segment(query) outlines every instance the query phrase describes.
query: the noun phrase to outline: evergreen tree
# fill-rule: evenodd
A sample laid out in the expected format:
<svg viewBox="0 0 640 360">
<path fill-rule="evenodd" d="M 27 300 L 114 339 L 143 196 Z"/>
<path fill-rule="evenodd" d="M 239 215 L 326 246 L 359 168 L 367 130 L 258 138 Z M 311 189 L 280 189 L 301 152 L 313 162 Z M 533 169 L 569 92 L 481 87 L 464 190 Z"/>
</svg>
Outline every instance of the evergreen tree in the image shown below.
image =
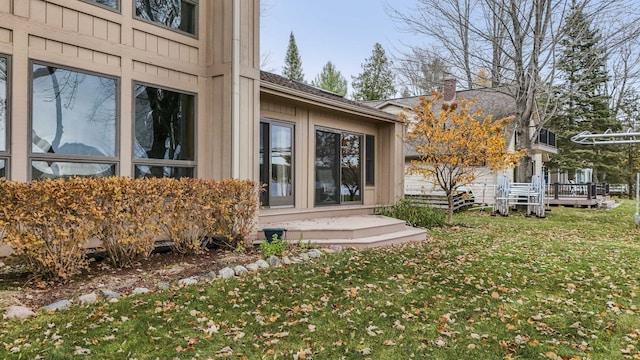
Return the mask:
<svg viewBox="0 0 640 360">
<path fill-rule="evenodd" d="M 356 76 L 352 77 L 352 86 L 354 90 L 353 97 L 356 100 L 378 100 L 388 98 L 396 94 L 396 90 L 394 86 L 394 75 L 391 69 L 392 62 L 387 57 L 384 50 L 380 44 L 376 42 L 371 56 L 362 65 L 363 72 Z"/>
<path fill-rule="evenodd" d="M 329 60 L 324 66 L 320 74 L 317 75 L 316 79 L 312 81 L 312 85 L 331 92 L 338 94 L 342 96 L 346 95 L 347 91 L 347 81 L 341 73 L 341 72 L 337 70 L 334 64 Z"/>
<path fill-rule="evenodd" d="M 558 67 L 563 82 L 555 88 L 555 97 L 558 104 L 557 114 L 549 120 L 549 127 L 556 131 L 559 154 L 555 156 L 549 164 L 550 168 L 572 172 L 581 168 L 593 168 L 593 181 L 604 181 L 607 174 L 612 175 L 618 172 L 620 157 L 614 146 L 586 146 L 573 143 L 569 138 L 583 131 L 589 131 L 593 133 L 602 133 L 608 129 L 619 130 L 620 124 L 616 122 L 609 106 L 610 97 L 607 95 L 606 88 L 608 77 L 605 67 L 606 63 L 605 50 L 602 45 L 602 39 L 598 30 L 591 27 L 591 22 L 584 11 L 584 3 L 579 3 L 574 0 L 569 14 L 564 24 L 562 38 L 560 42 L 561 52 Z"/>
<path fill-rule="evenodd" d="M 295 81 L 304 82 L 304 75 L 302 69 L 302 62 L 295 39 L 293 32 L 291 32 L 290 35 L 289 42 L 285 58 L 285 64 L 283 68 L 283 76 Z"/>
</svg>

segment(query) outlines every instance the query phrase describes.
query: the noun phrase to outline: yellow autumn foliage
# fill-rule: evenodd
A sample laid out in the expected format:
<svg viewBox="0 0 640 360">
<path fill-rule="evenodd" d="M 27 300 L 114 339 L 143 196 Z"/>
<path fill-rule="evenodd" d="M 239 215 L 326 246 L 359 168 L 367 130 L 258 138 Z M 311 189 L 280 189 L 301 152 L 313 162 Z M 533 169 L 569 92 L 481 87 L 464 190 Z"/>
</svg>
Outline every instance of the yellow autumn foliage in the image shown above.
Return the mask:
<svg viewBox="0 0 640 360">
<path fill-rule="evenodd" d="M 434 92 L 432 97 L 421 97 L 420 102 L 410 114 L 403 113 L 399 116 L 405 121 L 412 117 L 410 130 L 406 136 L 406 141 L 414 147 L 418 154 L 418 158 L 411 161 L 407 171 L 412 174 L 419 174 L 434 181 L 447 195 L 449 202 L 449 222 L 453 211 L 453 196 L 458 188 L 475 180 L 484 166 L 497 170 L 505 170 L 514 167 L 523 155 L 524 151 L 511 151 L 507 149 L 505 129 L 513 117 L 494 119 L 490 116 L 483 116 L 482 109 L 471 110 L 474 100 L 459 99 L 452 102 L 441 102 L 443 94 Z M 435 104 L 441 104 L 439 108 L 434 108 Z"/>
</svg>

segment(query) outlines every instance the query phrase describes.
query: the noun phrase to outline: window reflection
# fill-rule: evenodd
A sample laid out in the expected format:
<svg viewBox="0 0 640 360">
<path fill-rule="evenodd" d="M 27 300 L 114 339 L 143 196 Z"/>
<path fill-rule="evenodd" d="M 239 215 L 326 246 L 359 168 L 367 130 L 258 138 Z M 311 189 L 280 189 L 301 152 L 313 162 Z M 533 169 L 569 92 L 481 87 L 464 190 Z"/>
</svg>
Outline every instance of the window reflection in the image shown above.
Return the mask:
<svg viewBox="0 0 640 360">
<path fill-rule="evenodd" d="M 115 9 L 119 9 L 119 1 L 117 0 L 88 0 L 104 6 L 107 7 Z"/>
<path fill-rule="evenodd" d="M 341 145 L 341 190 L 342 202 L 347 201 L 351 202 L 356 201 L 360 201 L 361 197 L 360 195 L 362 174 L 361 171 L 361 135 L 344 133 L 346 134 L 342 134 Z"/>
<path fill-rule="evenodd" d="M 6 177 L 6 161 L 4 160 L 0 160 L 0 178 L 2 178 Z"/>
<path fill-rule="evenodd" d="M 316 147 L 315 170 L 316 175 L 315 186 L 315 202 L 317 205 L 332 204 L 336 204 L 340 201 L 339 197 L 340 161 L 340 154 L 339 150 L 340 138 L 340 134 L 318 130 L 316 132 Z"/>
<path fill-rule="evenodd" d="M 175 164 L 170 162 L 182 161 L 190 162 L 195 160 L 194 134 L 195 130 L 195 96 L 145 85 L 135 85 L 135 134 L 134 153 L 136 165 L 145 165 L 145 171 L 141 171 L 137 176 L 173 177 L 186 176 L 175 172 Z M 158 164 L 158 160 L 167 164 L 165 170 L 163 164 Z"/>
<path fill-rule="evenodd" d="M 137 165 L 135 168 L 135 178 L 164 177 L 176 178 L 189 177 L 194 177 L 194 168 L 188 167 L 165 167 L 153 166 Z"/>
<path fill-rule="evenodd" d="M 136 16 L 142 19 L 158 23 L 173 29 L 177 29 L 194 35 L 196 31 L 196 5 L 192 3 L 182 0 L 136 0 Z"/>
<path fill-rule="evenodd" d="M 59 161 L 32 161 L 32 179 L 36 180 L 38 179 L 53 178 L 77 176 L 82 177 L 108 177 L 116 175 L 115 170 L 115 165 L 111 164 L 91 163 L 57 162 Z"/>
<path fill-rule="evenodd" d="M 7 151 L 7 147 L 6 143 L 7 139 L 7 134 L 6 130 L 7 126 L 7 103 L 8 105 L 7 94 L 8 89 L 7 86 L 7 59 L 3 57 L 0 57 L 0 152 Z"/>
<path fill-rule="evenodd" d="M 117 82 L 113 79 L 34 63 L 32 77 L 32 104 L 31 108 L 32 134 L 32 152 L 71 155 L 115 157 L 116 153 L 116 120 L 117 106 L 116 102 Z"/>
<path fill-rule="evenodd" d="M 316 148 L 315 171 L 316 180 L 315 189 L 315 205 L 321 205 L 336 204 L 348 202 L 361 202 L 362 164 L 362 135 L 344 132 L 316 130 Z"/>
</svg>

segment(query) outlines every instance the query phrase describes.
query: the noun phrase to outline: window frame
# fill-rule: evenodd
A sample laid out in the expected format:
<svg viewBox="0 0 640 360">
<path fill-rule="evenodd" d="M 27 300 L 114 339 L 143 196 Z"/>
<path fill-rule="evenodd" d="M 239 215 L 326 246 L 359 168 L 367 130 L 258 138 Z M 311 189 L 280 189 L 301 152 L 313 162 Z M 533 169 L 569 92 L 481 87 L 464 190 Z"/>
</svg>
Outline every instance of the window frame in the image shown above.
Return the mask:
<svg viewBox="0 0 640 360">
<path fill-rule="evenodd" d="M 272 167 L 271 158 L 272 146 L 271 142 L 272 126 L 277 126 L 289 128 L 291 131 L 291 183 L 292 196 L 280 197 L 282 200 L 273 201 L 270 191 L 270 185 L 266 186 L 268 204 L 262 204 L 262 206 L 270 208 L 283 208 L 294 207 L 296 202 L 295 182 L 296 176 L 295 164 L 296 158 L 295 149 L 296 145 L 295 136 L 295 123 L 276 119 L 267 117 L 261 117 L 259 123 L 260 128 L 259 131 L 264 138 L 265 134 L 262 133 L 262 125 L 264 124 L 268 125 L 269 130 L 268 137 L 268 144 L 264 144 L 265 150 L 269 149 L 269 154 L 265 153 L 263 154 L 265 162 L 268 158 L 269 169 L 268 167 L 269 178 L 272 174 Z M 262 170 L 259 171 L 260 182 L 262 183 Z"/>
<path fill-rule="evenodd" d="M 194 26 L 193 33 L 169 26 L 153 20 L 145 19 L 141 17 L 136 15 L 136 0 L 132 0 L 132 13 L 134 19 L 140 21 L 160 27 L 177 33 L 197 39 L 199 38 L 199 13 L 200 11 L 199 6 L 199 2 L 194 0 L 179 0 L 182 2 L 190 4 L 194 6 Z"/>
<path fill-rule="evenodd" d="M 365 170 L 364 158 L 365 152 L 364 146 L 365 140 L 365 134 L 354 130 L 338 129 L 317 125 L 314 129 L 314 163 L 313 167 L 314 171 L 314 179 L 317 171 L 317 167 L 315 163 L 317 158 L 317 148 L 318 144 L 315 141 L 318 131 L 340 135 L 340 142 L 338 148 L 338 167 L 338 173 L 339 177 L 338 182 L 338 195 L 339 201 L 326 204 L 318 203 L 318 199 L 315 198 L 315 192 L 313 201 L 314 207 L 337 206 L 351 205 L 364 204 Z M 359 151 L 360 173 L 360 182 L 359 195 L 360 199 L 355 201 L 344 201 L 342 193 L 342 181 L 343 177 L 342 162 L 343 157 L 342 148 L 342 142 L 344 135 L 354 135 L 359 137 Z M 316 180 L 314 180 L 314 190 L 316 185 Z"/>
<path fill-rule="evenodd" d="M 0 176 L 5 178 L 10 179 L 11 141 L 11 119 L 12 109 L 11 105 L 12 99 L 12 70 L 11 55 L 0 53 L 0 58 L 3 58 L 6 62 L 6 98 L 4 99 L 5 103 L 5 149 L 0 149 L 0 161 L 4 161 L 4 176 Z"/>
<path fill-rule="evenodd" d="M 29 59 L 28 66 L 29 76 L 28 93 L 28 147 L 28 179 L 33 180 L 33 162 L 38 161 L 89 164 L 100 164 L 111 165 L 115 167 L 114 176 L 118 176 L 120 172 L 120 140 L 121 136 L 120 129 L 121 120 L 120 116 L 121 106 L 121 79 L 117 76 L 97 72 L 35 59 Z M 35 64 L 43 66 L 49 66 L 68 71 L 71 71 L 114 80 L 116 87 L 115 91 L 114 148 L 114 156 L 77 155 L 69 154 L 33 153 L 33 144 L 33 84 L 34 80 L 33 75 L 33 69 Z"/>
<path fill-rule="evenodd" d="M 131 176 L 135 178 L 136 166 L 164 167 L 168 167 L 189 168 L 193 169 L 193 179 L 198 177 L 198 126 L 198 94 L 194 92 L 163 86 L 142 81 L 132 81 L 131 132 L 132 143 L 131 162 Z M 143 158 L 135 157 L 136 125 L 135 87 L 139 85 L 161 89 L 187 95 L 193 96 L 193 160 L 182 160 Z"/>
</svg>

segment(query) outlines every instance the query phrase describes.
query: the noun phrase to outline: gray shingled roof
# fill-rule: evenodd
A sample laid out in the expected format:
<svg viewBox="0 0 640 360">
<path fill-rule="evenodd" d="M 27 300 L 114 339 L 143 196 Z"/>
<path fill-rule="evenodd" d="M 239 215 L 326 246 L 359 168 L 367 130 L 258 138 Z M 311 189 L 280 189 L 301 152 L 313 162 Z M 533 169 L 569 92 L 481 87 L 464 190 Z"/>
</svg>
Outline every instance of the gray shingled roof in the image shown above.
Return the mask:
<svg viewBox="0 0 640 360">
<path fill-rule="evenodd" d="M 514 115 L 516 111 L 516 105 L 514 97 L 507 92 L 513 89 L 505 86 L 498 88 L 488 88 L 456 91 L 456 99 L 463 98 L 469 100 L 476 99 L 471 109 L 472 111 L 479 108 L 483 110 L 484 115 L 492 115 L 494 119 L 498 119 Z M 412 109 L 419 104 L 419 100 L 421 96 L 412 96 L 414 97 L 397 98 L 393 99 L 372 101 L 365 102 L 367 105 L 379 108 L 383 107 L 387 104 L 405 108 Z M 412 145 L 405 142 L 405 157 L 412 158 L 418 157 L 418 153 Z M 439 104 L 435 104 L 433 108 L 438 108 Z"/>
<path fill-rule="evenodd" d="M 339 95 L 313 86 L 296 81 L 291 80 L 283 76 L 272 73 L 261 71 L 260 74 L 260 78 L 263 83 L 269 83 L 290 89 L 297 92 L 310 95 L 336 103 L 352 109 L 358 109 L 371 115 L 373 115 L 390 120 L 398 121 L 396 117 L 375 107 L 365 103 L 348 99 Z"/>
<path fill-rule="evenodd" d="M 516 111 L 516 105 L 514 97 L 508 93 L 512 88 L 506 87 L 488 88 L 456 91 L 456 99 L 463 98 L 469 100 L 476 98 L 473 109 L 481 108 L 485 115 L 491 115 L 496 119 L 514 115 Z M 420 96 L 415 96 L 411 97 L 399 98 L 384 100 L 368 101 L 364 104 L 379 108 L 379 106 L 387 103 L 411 109 L 419 104 L 419 100 Z"/>
</svg>

